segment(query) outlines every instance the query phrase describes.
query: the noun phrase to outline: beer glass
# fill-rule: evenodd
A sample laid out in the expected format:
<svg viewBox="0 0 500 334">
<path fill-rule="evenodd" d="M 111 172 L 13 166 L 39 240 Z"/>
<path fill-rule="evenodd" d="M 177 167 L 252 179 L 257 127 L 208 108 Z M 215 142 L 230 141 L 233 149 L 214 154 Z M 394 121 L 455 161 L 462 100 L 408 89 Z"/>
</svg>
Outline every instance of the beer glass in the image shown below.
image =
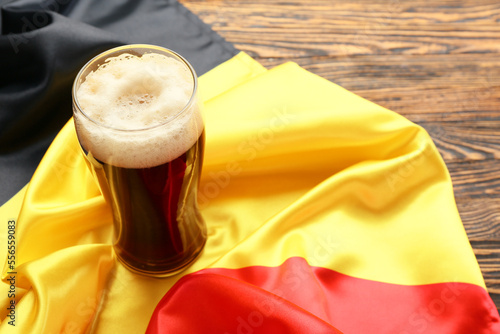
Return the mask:
<svg viewBox="0 0 500 334">
<path fill-rule="evenodd" d="M 189 266 L 201 252 L 206 240 L 206 227 L 198 208 L 197 193 L 204 152 L 204 124 L 197 94 L 197 77 L 191 65 L 181 55 L 159 46 L 134 44 L 118 47 L 104 52 L 91 59 L 79 72 L 74 82 L 72 91 L 73 115 L 77 135 L 85 160 L 113 214 L 113 250 L 120 262 L 134 272 L 150 276 L 163 277 L 174 275 Z"/>
</svg>

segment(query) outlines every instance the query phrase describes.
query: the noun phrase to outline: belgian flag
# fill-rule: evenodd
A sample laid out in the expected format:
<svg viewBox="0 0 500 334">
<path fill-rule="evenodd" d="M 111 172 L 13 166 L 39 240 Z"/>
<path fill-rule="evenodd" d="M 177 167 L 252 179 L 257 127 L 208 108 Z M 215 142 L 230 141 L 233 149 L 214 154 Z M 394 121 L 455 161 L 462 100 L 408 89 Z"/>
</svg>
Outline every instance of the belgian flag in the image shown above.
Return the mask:
<svg viewBox="0 0 500 334">
<path fill-rule="evenodd" d="M 36 115 L 41 123 L 60 116 L 61 125 L 28 184 L 0 208 L 0 216 L 4 224 L 0 254 L 5 261 L 0 296 L 0 332 L 37 333 L 363 333 L 500 333 L 500 318 L 486 288 L 456 208 L 449 174 L 429 135 L 421 127 L 289 62 L 267 71 L 247 54 L 235 51 L 175 1 L 155 2 L 146 1 L 127 10 L 102 4 L 99 11 L 86 7 L 81 1 L 64 6 L 74 17 L 45 10 L 52 19 L 46 26 L 26 32 L 12 30 L 11 38 L 40 34 L 24 46 L 33 51 L 25 53 L 19 44 L 19 54 L 37 59 L 50 70 L 44 79 L 34 76 L 40 95 L 25 86 L 24 96 L 34 98 L 17 100 L 18 114 L 1 116 L 22 128 L 25 117 Z M 200 91 L 205 105 L 206 145 L 199 203 L 208 228 L 208 241 L 200 258 L 186 271 L 174 277 L 158 279 L 134 275 L 114 260 L 111 243 L 112 217 L 80 153 L 66 96 L 62 96 L 79 66 L 75 60 L 64 73 L 62 64 L 82 54 L 81 61 L 99 48 L 111 46 L 111 37 L 127 28 L 127 12 L 152 22 L 159 16 L 201 27 L 197 33 L 177 28 L 180 34 L 187 34 L 185 50 L 177 50 L 189 57 L 190 51 L 212 49 L 212 64 L 191 62 L 201 68 Z M 19 23 L 29 11 L 8 5 L 2 11 L 2 25 Z M 30 71 L 17 67 L 6 73 L 20 72 L 18 82 L 11 79 L 0 87 L 6 92 L 30 81 Z M 15 231 L 15 267 L 9 267 L 8 231 Z M 170 43 L 145 39 L 129 41 L 158 44 L 175 49 L 178 36 Z M 72 52 L 57 66 L 53 59 L 64 50 Z M 86 48 L 78 42 L 86 40 L 95 47 L 98 37 L 105 41 L 97 48 Z M 30 129 L 39 136 L 45 133 L 32 119 Z M 71 36 L 82 50 L 69 48 Z M 12 57 L 12 66 L 21 64 L 23 58 Z M 190 38 L 211 42 L 190 44 Z M 48 45 L 52 38 L 59 42 Z"/>
</svg>

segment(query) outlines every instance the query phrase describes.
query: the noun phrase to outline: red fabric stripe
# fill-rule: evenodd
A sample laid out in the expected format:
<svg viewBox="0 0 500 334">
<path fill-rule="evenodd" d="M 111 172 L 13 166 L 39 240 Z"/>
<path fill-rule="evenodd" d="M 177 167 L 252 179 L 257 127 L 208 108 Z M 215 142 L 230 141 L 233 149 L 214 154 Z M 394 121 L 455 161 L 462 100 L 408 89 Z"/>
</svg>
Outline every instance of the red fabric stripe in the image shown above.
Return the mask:
<svg viewBox="0 0 500 334">
<path fill-rule="evenodd" d="M 266 267 L 258 266 L 235 269 L 216 268 L 203 270 L 183 277 L 165 296 L 158 305 L 152 317 L 147 333 L 236 333 L 240 334 L 273 333 L 341 333 L 349 334 L 372 333 L 410 334 L 417 333 L 489 334 L 500 333 L 500 321 L 498 313 L 487 292 L 479 286 L 463 283 L 450 283 L 410 286 L 383 283 L 351 277 L 326 268 L 312 267 L 302 258 L 290 258 L 279 267 Z"/>
</svg>

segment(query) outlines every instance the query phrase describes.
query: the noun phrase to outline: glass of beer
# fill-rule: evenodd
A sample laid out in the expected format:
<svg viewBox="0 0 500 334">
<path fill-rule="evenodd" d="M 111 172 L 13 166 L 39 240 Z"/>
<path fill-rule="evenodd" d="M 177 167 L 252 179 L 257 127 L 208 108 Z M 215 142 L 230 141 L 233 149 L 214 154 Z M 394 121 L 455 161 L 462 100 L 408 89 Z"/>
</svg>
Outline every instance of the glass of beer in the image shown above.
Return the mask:
<svg viewBox="0 0 500 334">
<path fill-rule="evenodd" d="M 171 276 L 183 270 L 193 262 L 203 249 L 206 239 L 206 227 L 197 205 L 197 194 L 204 150 L 204 124 L 197 94 L 197 77 L 191 65 L 180 55 L 170 50 L 158 46 L 137 44 L 118 47 L 104 52 L 91 59 L 80 71 L 75 79 L 72 92 L 74 121 L 79 142 L 87 164 L 113 214 L 113 249 L 120 262 L 134 272 L 150 276 L 161 277 Z"/>
</svg>

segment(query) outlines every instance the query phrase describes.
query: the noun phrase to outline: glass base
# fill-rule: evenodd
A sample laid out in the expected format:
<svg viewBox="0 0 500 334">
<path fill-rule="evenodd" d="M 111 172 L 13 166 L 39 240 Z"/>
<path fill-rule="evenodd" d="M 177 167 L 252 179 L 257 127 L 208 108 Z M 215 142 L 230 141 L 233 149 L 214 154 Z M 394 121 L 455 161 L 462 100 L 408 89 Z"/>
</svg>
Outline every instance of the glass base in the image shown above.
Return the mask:
<svg viewBox="0 0 500 334">
<path fill-rule="evenodd" d="M 176 275 L 185 270 L 200 256 L 203 250 L 205 243 L 195 252 L 183 262 L 170 268 L 166 269 L 158 270 L 138 268 L 129 264 L 126 260 L 121 257 L 113 246 L 113 251 L 116 257 L 120 263 L 130 271 L 136 274 L 149 277 L 161 278 L 165 278 L 170 277 Z"/>
</svg>

